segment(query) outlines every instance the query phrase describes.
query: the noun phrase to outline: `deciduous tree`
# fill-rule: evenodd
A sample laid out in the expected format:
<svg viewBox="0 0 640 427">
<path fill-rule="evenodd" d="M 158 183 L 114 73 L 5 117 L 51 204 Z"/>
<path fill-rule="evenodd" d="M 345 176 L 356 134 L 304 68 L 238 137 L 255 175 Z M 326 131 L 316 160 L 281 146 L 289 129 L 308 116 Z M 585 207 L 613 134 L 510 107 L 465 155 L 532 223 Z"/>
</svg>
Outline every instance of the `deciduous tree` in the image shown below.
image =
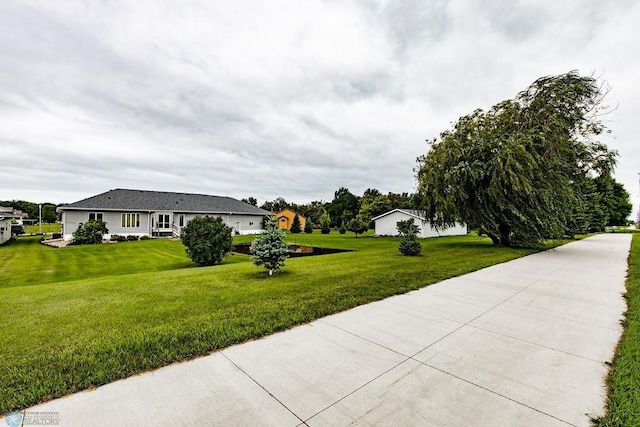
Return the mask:
<svg viewBox="0 0 640 427">
<path fill-rule="evenodd" d="M 615 164 L 616 153 L 593 138 L 605 130 L 598 116 L 604 106 L 606 91 L 593 77 L 583 77 L 574 71 L 566 74 L 540 78 L 513 99 L 501 102 L 488 111 L 478 110 L 459 119 L 451 130 L 444 131 L 439 138 L 431 141 L 431 149 L 425 156 L 419 157 L 417 170 L 419 207 L 435 227 L 442 228 L 462 221 L 487 233 L 495 244 L 507 246 L 515 245 L 530 246 L 538 244 L 545 238 L 557 238 L 563 235 L 568 221 L 583 195 L 580 185 L 589 177 L 609 173 Z"/>
<path fill-rule="evenodd" d="M 190 258 L 199 266 L 208 266 L 220 263 L 232 250 L 232 228 L 228 227 L 220 217 L 202 216 L 194 218 L 188 222 L 186 226 L 182 228 L 180 238 L 182 242 L 186 247 L 185 251 Z"/>
</svg>

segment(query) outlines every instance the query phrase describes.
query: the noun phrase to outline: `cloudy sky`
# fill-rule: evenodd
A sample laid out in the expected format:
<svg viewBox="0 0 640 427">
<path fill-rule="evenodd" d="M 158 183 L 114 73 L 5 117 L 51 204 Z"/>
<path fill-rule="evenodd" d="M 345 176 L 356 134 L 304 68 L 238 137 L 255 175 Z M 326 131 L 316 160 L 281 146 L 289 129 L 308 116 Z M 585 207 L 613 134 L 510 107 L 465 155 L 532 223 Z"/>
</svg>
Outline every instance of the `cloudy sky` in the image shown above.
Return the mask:
<svg viewBox="0 0 640 427">
<path fill-rule="evenodd" d="M 640 145 L 635 131 L 640 115 L 640 44 L 639 40 L 640 2 L 632 0 L 475 1 L 471 0 L 389 1 L 218 1 L 102 0 L 23 1 L 1 0 L 0 13 L 0 199 L 71 202 L 115 188 L 181 191 L 271 200 L 279 196 L 298 202 L 332 198 L 335 190 L 343 185 L 358 195 L 371 186 L 385 192 L 415 191 L 414 160 L 428 149 L 425 140 L 435 137 L 461 116 L 514 96 L 539 77 L 577 70 L 584 75 L 594 75 L 609 82 L 614 111 L 605 118 L 613 134 L 604 141 L 621 153 L 616 178 L 625 184 L 637 209 L 639 197 Z"/>
</svg>

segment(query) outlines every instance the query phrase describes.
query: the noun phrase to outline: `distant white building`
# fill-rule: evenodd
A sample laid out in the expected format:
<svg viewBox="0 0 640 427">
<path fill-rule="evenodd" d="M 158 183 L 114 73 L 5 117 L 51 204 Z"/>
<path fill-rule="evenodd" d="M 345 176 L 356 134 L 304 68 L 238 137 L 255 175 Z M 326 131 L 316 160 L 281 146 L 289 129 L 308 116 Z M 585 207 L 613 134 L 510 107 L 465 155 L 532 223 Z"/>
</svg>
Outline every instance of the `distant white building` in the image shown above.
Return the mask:
<svg viewBox="0 0 640 427">
<path fill-rule="evenodd" d="M 19 217 L 10 213 L 0 212 L 0 245 L 10 240 L 12 236 L 11 226 L 14 219 L 18 219 Z"/>
<path fill-rule="evenodd" d="M 445 236 L 460 235 L 465 235 L 468 233 L 467 226 L 463 224 L 458 225 L 441 230 L 437 230 L 432 227 L 430 223 L 419 211 L 404 209 L 395 209 L 373 218 L 375 225 L 375 235 L 382 236 L 398 236 L 397 226 L 397 222 L 413 218 L 416 225 L 420 228 L 420 233 L 416 236 L 422 238 Z"/>
</svg>

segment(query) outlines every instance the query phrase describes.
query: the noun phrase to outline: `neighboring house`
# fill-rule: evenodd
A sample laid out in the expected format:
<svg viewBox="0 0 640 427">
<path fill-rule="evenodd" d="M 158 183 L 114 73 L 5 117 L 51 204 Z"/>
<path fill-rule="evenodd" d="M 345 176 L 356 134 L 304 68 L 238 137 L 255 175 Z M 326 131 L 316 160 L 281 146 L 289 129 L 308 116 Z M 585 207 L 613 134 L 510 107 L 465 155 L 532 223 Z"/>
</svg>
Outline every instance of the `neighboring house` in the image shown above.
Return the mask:
<svg viewBox="0 0 640 427">
<path fill-rule="evenodd" d="M 441 230 L 434 229 L 426 218 L 419 211 L 404 209 L 395 209 L 373 218 L 375 225 L 375 235 L 382 236 L 394 236 L 398 235 L 397 226 L 397 222 L 413 218 L 416 225 L 420 228 L 420 233 L 416 236 L 421 238 L 456 235 L 463 235 L 467 234 L 467 225 L 461 224 Z"/>
<path fill-rule="evenodd" d="M 264 217 L 270 214 L 270 212 L 232 198 L 198 194 L 120 189 L 115 189 L 71 204 L 58 206 L 57 211 L 61 213 L 61 220 L 64 240 L 68 240 L 81 224 L 92 219 L 98 219 L 105 222 L 110 235 L 145 235 L 162 237 L 179 236 L 182 228 L 194 217 L 207 215 L 221 217 L 227 226 L 231 227 L 236 234 L 251 234 L 261 232 Z"/>
<path fill-rule="evenodd" d="M 296 213 L 288 209 L 285 209 L 275 214 L 279 229 L 283 229 L 290 230 Z M 298 215 L 300 221 L 300 225 L 301 229 L 304 229 L 306 222 L 306 218 L 300 215 Z"/>
<path fill-rule="evenodd" d="M 3 212 L 0 215 L 0 245 L 10 240 L 12 236 L 12 220 L 18 219 L 19 217 L 15 215 Z"/>
</svg>

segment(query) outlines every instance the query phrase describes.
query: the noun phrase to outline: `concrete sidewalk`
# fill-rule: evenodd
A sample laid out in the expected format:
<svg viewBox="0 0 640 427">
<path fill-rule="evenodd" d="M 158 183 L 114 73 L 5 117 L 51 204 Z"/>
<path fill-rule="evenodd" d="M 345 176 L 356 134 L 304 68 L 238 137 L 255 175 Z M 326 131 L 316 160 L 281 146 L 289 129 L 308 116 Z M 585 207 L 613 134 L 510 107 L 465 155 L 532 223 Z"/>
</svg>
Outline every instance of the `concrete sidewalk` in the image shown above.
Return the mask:
<svg viewBox="0 0 640 427">
<path fill-rule="evenodd" d="M 622 330 L 619 321 L 625 308 L 623 293 L 631 235 L 605 234 L 458 277 L 415 291 L 340 313 L 255 341 L 235 346 L 199 359 L 170 366 L 30 408 L 28 412 L 57 411 L 61 426 L 223 425 L 358 425 L 537 426 L 589 425 L 589 416 L 603 413 L 607 367 Z"/>
</svg>

